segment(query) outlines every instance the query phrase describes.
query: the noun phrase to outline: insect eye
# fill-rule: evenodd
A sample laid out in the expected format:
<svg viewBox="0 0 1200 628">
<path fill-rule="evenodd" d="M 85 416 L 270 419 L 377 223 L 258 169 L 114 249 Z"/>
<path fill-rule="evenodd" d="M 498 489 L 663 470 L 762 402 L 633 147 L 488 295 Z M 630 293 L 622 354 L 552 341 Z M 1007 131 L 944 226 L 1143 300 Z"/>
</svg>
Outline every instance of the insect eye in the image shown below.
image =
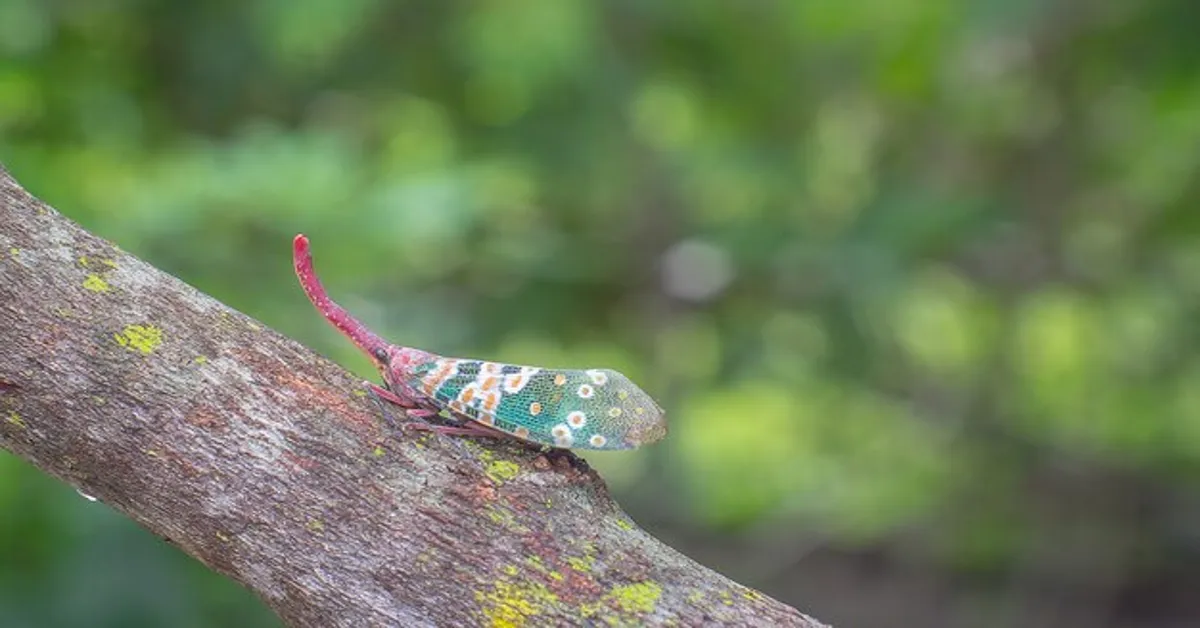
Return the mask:
<svg viewBox="0 0 1200 628">
<path fill-rule="evenodd" d="M 374 356 L 380 363 L 386 363 L 388 360 L 388 356 L 386 351 L 382 348 L 378 348 L 373 351 Z"/>
</svg>

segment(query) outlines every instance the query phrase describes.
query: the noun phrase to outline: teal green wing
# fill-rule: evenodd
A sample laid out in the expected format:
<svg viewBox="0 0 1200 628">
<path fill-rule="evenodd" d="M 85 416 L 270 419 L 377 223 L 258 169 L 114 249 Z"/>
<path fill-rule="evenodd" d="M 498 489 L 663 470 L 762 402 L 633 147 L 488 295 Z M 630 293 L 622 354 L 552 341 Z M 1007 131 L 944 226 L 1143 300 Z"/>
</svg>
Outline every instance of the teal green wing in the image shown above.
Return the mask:
<svg viewBox="0 0 1200 628">
<path fill-rule="evenodd" d="M 610 369 L 553 369 L 442 357 L 418 366 L 411 371 L 407 384 L 423 393 L 441 407 L 524 440 L 557 447 L 605 450 L 628 449 L 661 439 L 666 434 L 666 421 L 662 410 L 651 397 L 621 373 Z"/>
</svg>

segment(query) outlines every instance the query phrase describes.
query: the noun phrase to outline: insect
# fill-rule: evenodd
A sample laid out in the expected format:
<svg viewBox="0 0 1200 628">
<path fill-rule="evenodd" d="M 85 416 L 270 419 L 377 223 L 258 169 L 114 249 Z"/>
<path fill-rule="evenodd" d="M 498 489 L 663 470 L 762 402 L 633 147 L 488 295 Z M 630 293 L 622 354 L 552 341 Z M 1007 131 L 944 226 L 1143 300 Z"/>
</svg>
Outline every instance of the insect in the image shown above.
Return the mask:
<svg viewBox="0 0 1200 628">
<path fill-rule="evenodd" d="M 293 241 L 293 261 L 301 286 L 317 310 L 376 364 L 386 388 L 368 383 L 369 388 L 377 397 L 404 408 L 411 417 L 426 418 L 445 412 L 456 422 L 454 426 L 411 422 L 411 427 L 446 434 L 500 437 L 512 437 L 537 444 L 565 448 L 604 450 L 630 449 L 660 440 L 668 432 L 664 412 L 654 400 L 624 375 L 611 369 L 554 369 L 441 356 L 418 349 L 387 343 L 328 296 L 314 270 L 308 239 L 301 233 Z"/>
</svg>

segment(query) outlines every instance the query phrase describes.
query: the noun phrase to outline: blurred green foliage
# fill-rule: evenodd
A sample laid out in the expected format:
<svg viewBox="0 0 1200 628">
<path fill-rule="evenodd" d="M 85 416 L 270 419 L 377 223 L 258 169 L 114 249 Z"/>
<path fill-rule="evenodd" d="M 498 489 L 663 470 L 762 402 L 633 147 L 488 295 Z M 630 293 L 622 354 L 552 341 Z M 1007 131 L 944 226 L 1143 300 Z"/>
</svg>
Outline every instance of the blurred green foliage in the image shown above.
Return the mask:
<svg viewBox="0 0 1200 628">
<path fill-rule="evenodd" d="M 100 235 L 367 376 L 372 369 L 309 308 L 290 273 L 289 237 L 307 232 L 331 292 L 389 338 L 441 353 L 556 366 L 609 366 L 624 371 L 661 399 L 673 423 L 669 440 L 641 453 L 590 456 L 636 518 L 692 556 L 836 624 L 878 625 L 1025 621 L 1025 625 L 1149 625 L 1138 621 L 1200 615 L 1182 596 L 1198 584 L 1183 566 L 1199 557 L 1197 472 L 1200 468 L 1200 364 L 1195 323 L 1200 305 L 1200 68 L 1193 6 L 1180 0 L 1027 3 L 990 1 L 589 3 L 578 0 L 480 0 L 434 3 L 339 0 L 156 2 L 0 0 L 0 160 L 34 193 Z M 0 626 L 271 625 L 275 621 L 249 595 L 9 457 L 0 462 Z M 851 580 L 838 589 L 821 575 L 847 572 L 904 594 L 900 603 Z M 907 589 L 918 572 L 941 593 Z"/>
</svg>

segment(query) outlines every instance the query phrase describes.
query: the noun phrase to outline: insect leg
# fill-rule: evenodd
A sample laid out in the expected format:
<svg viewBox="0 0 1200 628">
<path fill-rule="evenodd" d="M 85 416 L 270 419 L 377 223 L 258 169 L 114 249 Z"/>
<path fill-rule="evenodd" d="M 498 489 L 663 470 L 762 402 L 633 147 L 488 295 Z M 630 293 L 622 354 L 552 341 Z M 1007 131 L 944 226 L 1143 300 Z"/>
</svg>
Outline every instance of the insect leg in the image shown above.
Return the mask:
<svg viewBox="0 0 1200 628">
<path fill-rule="evenodd" d="M 400 427 L 389 409 L 383 402 L 385 401 L 403 408 L 407 416 L 411 418 L 426 419 L 437 415 L 438 411 L 418 406 L 416 402 L 396 394 L 389 390 L 369 382 L 364 382 L 370 394 L 392 428 L 397 431 Z"/>
<path fill-rule="evenodd" d="M 398 395 L 387 389 L 369 382 L 364 382 L 369 392 L 394 430 L 399 426 L 388 409 L 382 402 L 385 401 L 404 408 L 408 416 L 423 419 L 438 416 L 438 411 L 421 407 L 414 401 Z M 409 422 L 405 424 L 408 428 L 436 432 L 440 434 L 496 438 L 500 439 L 513 438 L 508 434 L 464 417 L 452 416 L 452 420 L 458 421 L 458 425 L 448 426 L 429 423 L 417 423 Z"/>
<path fill-rule="evenodd" d="M 387 389 L 370 382 L 364 382 L 368 389 L 378 400 L 382 399 L 406 409 L 414 409 L 418 405 L 413 401 L 397 395 L 391 391 Z"/>
<path fill-rule="evenodd" d="M 401 405 L 401 399 L 387 390 L 368 382 L 364 382 L 367 387 L 368 393 L 384 417 L 391 429 L 395 431 L 399 431 L 399 426 L 384 400 L 397 405 Z"/>
<path fill-rule="evenodd" d="M 445 435 L 469 436 L 480 437 L 503 438 L 508 435 L 471 421 L 467 421 L 458 426 L 448 426 L 424 423 L 411 423 L 406 426 L 412 429 L 431 431 Z"/>
</svg>

